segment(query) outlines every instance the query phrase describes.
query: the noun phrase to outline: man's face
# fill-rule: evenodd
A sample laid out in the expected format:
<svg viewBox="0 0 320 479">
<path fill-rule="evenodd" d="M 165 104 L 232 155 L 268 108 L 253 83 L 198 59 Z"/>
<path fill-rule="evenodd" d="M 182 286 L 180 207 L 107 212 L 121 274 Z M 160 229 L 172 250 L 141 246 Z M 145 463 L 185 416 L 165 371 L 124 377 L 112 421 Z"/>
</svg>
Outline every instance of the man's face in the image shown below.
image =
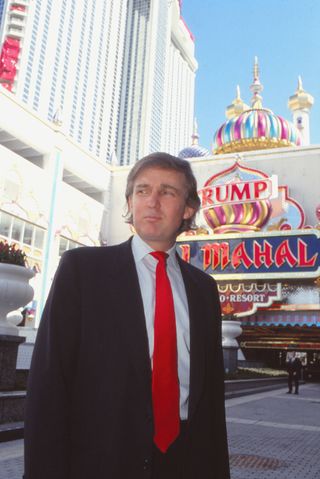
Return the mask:
<svg viewBox="0 0 320 479">
<path fill-rule="evenodd" d="M 128 201 L 130 211 L 133 217 L 133 226 L 140 237 L 155 250 L 165 251 L 171 247 L 174 243 L 179 229 L 183 220 L 191 217 L 194 213 L 194 209 L 186 205 L 187 188 L 184 175 L 176 171 L 154 167 L 150 167 L 143 170 L 136 178 L 133 187 L 133 192 Z"/>
</svg>

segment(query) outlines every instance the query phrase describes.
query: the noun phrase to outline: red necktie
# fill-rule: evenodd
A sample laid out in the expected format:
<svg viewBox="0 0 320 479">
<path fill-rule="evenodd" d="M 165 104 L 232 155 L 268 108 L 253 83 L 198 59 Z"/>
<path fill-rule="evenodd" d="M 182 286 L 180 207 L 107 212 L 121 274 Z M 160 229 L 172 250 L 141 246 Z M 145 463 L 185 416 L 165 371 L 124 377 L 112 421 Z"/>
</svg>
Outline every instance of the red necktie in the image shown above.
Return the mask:
<svg viewBox="0 0 320 479">
<path fill-rule="evenodd" d="M 152 376 L 152 391 L 154 422 L 155 426 L 154 441 L 157 447 L 164 453 L 179 434 L 180 425 L 179 406 L 179 390 L 176 328 L 173 297 L 170 282 L 166 270 L 166 263 L 167 253 L 161 251 L 157 251 L 150 254 L 158 260 L 156 271 L 156 294 L 154 328 L 154 346 Z"/>
</svg>

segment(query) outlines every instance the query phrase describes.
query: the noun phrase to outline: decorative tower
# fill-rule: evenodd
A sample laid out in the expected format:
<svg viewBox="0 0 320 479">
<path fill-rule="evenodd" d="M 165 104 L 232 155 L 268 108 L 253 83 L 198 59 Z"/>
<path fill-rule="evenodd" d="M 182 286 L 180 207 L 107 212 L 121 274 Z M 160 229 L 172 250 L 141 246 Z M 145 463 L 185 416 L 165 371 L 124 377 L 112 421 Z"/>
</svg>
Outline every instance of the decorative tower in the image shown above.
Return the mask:
<svg viewBox="0 0 320 479">
<path fill-rule="evenodd" d="M 236 98 L 232 101 L 231 105 L 228 106 L 225 113 L 227 118 L 230 119 L 238 116 L 242 113 L 250 108 L 249 106 L 245 104 L 240 95 L 240 89 L 239 85 L 237 85 L 236 92 Z"/>
<path fill-rule="evenodd" d="M 251 92 L 252 90 L 253 96 L 251 102 L 252 109 L 261 109 L 262 107 L 262 98 L 260 94 L 263 90 L 263 86 L 260 82 L 259 74 L 260 72 L 258 63 L 258 59 L 259 58 L 255 57 L 253 73 L 253 82 L 250 87 Z"/>
<path fill-rule="evenodd" d="M 193 127 L 193 132 L 191 137 L 192 139 L 192 145 L 199 145 L 199 141 L 198 126 L 197 120 L 198 119 L 194 118 Z"/>
<path fill-rule="evenodd" d="M 310 133 L 309 118 L 310 110 L 314 102 L 314 98 L 308 93 L 303 89 L 301 77 L 299 75 L 298 80 L 298 86 L 295 94 L 289 97 L 288 106 L 293 114 L 293 121 L 295 125 L 300 132 L 301 135 L 302 145 L 310 145 Z"/>
</svg>

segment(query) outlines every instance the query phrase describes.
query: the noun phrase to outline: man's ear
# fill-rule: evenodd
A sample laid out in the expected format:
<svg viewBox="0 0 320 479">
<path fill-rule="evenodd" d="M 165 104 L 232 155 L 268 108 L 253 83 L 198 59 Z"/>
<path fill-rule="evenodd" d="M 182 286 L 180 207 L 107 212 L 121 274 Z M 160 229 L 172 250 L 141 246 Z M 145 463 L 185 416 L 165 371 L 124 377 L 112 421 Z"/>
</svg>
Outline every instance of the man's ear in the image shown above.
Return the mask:
<svg viewBox="0 0 320 479">
<path fill-rule="evenodd" d="M 184 215 L 183 214 L 183 219 L 186 220 L 192 217 L 195 212 L 195 209 L 189 206 L 185 206 Z"/>
</svg>

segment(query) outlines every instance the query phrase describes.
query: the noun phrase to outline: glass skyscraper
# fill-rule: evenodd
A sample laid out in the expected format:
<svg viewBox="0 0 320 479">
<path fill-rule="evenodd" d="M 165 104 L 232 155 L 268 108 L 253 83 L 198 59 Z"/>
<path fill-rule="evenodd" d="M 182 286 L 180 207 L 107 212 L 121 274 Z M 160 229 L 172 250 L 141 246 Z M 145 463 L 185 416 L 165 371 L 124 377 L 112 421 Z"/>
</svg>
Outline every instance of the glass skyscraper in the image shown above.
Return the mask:
<svg viewBox="0 0 320 479">
<path fill-rule="evenodd" d="M 181 18 L 180 1 L 154 0 L 34 0 L 6 1 L 0 0 L 0 17 L 7 13 L 8 20 L 4 22 L 3 41 L 7 38 L 16 47 L 16 66 L 5 86 L 46 120 L 62 122 L 62 132 L 103 161 L 110 161 L 112 156 L 120 164 L 130 164 L 151 151 L 162 150 L 175 154 L 189 142 L 192 133 L 195 71 L 197 66 L 194 56 L 194 42 Z"/>
</svg>

